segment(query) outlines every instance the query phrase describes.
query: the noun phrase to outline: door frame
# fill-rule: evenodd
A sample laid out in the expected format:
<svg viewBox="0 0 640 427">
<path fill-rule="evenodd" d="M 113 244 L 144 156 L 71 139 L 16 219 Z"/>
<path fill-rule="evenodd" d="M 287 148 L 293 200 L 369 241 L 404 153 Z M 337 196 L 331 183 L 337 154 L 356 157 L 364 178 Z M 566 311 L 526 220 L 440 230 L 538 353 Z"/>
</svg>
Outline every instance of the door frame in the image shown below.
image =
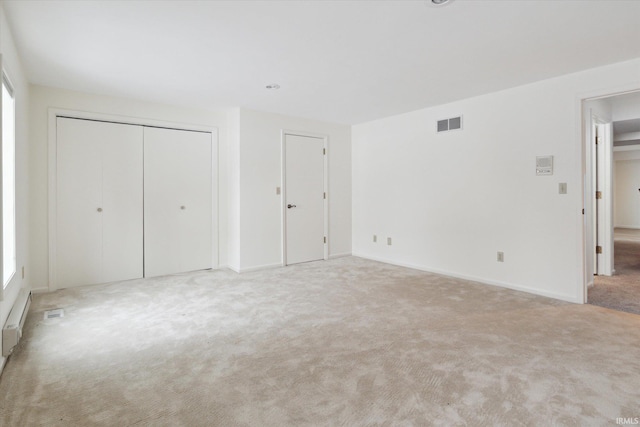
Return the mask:
<svg viewBox="0 0 640 427">
<path fill-rule="evenodd" d="M 588 303 L 588 287 L 593 284 L 593 271 L 589 271 L 588 267 L 594 263 L 588 260 L 593 258 L 593 252 L 595 248 L 595 238 L 593 224 L 595 212 L 591 212 L 592 198 L 595 198 L 595 189 L 592 184 L 594 179 L 595 170 L 592 161 L 594 161 L 591 150 L 592 125 L 591 120 L 592 115 L 585 104 L 589 101 L 612 97 L 640 91 L 640 87 L 636 83 L 577 94 L 576 99 L 576 122 L 578 139 L 576 154 L 578 159 L 581 159 L 581 171 L 580 180 L 582 188 L 578 213 L 581 232 L 579 236 L 578 251 L 580 266 L 579 274 L 581 278 L 578 284 L 576 303 Z M 593 242 L 593 248 L 589 243 Z"/>
<path fill-rule="evenodd" d="M 212 269 L 219 269 L 219 238 L 220 234 L 219 225 L 219 176 L 220 172 L 219 161 L 219 143 L 218 128 L 209 126 L 187 124 L 183 123 L 91 112 L 58 108 L 48 108 L 48 251 L 48 281 L 47 285 L 49 292 L 57 289 L 56 259 L 57 229 L 57 118 L 60 117 L 117 123 L 150 127 L 156 127 L 189 131 L 205 132 L 211 134 L 212 147 L 211 152 L 212 172 Z"/>
<path fill-rule="evenodd" d="M 324 220 L 324 236 L 327 238 L 324 244 L 323 255 L 325 261 L 329 258 L 329 245 L 330 241 L 329 230 L 329 204 L 330 194 L 328 190 L 329 177 L 328 174 L 328 163 L 329 151 L 328 147 L 329 135 L 303 131 L 287 130 L 283 129 L 281 132 L 281 211 L 282 237 L 281 243 L 282 251 L 282 266 L 287 266 L 287 247 L 286 240 L 287 236 L 286 207 L 286 139 L 287 135 L 315 138 L 323 140 L 323 147 L 324 151 L 323 160 L 323 190 L 325 194 L 323 214 Z"/>
</svg>

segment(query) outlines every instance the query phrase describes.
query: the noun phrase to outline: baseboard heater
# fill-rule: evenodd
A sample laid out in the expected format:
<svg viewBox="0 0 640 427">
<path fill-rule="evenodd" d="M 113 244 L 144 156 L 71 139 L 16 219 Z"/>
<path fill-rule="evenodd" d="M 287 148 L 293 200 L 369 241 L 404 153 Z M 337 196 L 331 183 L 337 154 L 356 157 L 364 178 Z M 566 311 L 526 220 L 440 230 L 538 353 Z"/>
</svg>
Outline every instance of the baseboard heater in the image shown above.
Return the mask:
<svg viewBox="0 0 640 427">
<path fill-rule="evenodd" d="M 22 289 L 19 293 L 18 297 L 9 315 L 6 323 L 2 331 L 2 356 L 6 357 L 10 355 L 17 344 L 22 335 L 22 331 L 31 302 L 31 292 L 27 289 Z"/>
</svg>

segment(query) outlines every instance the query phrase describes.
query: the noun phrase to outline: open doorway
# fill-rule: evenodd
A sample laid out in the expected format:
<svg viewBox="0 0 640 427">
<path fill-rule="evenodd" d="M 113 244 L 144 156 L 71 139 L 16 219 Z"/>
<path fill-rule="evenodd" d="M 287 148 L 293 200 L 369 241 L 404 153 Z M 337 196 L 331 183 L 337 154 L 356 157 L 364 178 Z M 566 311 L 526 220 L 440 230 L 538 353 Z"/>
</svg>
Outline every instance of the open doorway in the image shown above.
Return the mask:
<svg viewBox="0 0 640 427">
<path fill-rule="evenodd" d="M 593 257 L 587 256 L 587 274 L 592 270 L 593 278 L 587 292 L 587 303 L 640 315 L 640 91 L 584 102 L 587 150 L 586 155 L 587 168 L 591 167 L 591 173 L 586 174 L 590 182 L 585 184 L 585 209 L 591 214 L 586 216 L 587 239 L 587 251 L 593 250 Z"/>
</svg>

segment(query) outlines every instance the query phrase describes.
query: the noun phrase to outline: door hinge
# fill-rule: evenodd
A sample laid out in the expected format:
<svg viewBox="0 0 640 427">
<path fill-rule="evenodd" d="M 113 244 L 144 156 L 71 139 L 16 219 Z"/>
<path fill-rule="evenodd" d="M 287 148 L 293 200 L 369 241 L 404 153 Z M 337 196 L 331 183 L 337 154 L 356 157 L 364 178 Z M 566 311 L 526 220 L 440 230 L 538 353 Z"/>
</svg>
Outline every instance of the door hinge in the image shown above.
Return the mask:
<svg viewBox="0 0 640 427">
<path fill-rule="evenodd" d="M 327 149 L 323 148 L 323 155 L 326 155 L 326 150 Z"/>
<path fill-rule="evenodd" d="M 324 243 L 326 244 L 327 243 L 327 239 L 325 235 L 324 237 Z"/>
<path fill-rule="evenodd" d="M 323 195 L 323 199 L 326 199 L 326 192 L 324 192 Z"/>
<path fill-rule="evenodd" d="M 600 191 L 596 191 L 596 199 L 602 199 L 602 192 Z"/>
<path fill-rule="evenodd" d="M 598 145 L 600 141 L 600 138 L 602 137 L 596 137 L 595 140 L 595 144 Z"/>
<path fill-rule="evenodd" d="M 601 254 L 603 253 L 602 246 L 596 246 L 596 252 L 597 254 Z"/>
<path fill-rule="evenodd" d="M 583 216 L 585 214 L 585 210 L 583 207 L 582 212 Z"/>
</svg>

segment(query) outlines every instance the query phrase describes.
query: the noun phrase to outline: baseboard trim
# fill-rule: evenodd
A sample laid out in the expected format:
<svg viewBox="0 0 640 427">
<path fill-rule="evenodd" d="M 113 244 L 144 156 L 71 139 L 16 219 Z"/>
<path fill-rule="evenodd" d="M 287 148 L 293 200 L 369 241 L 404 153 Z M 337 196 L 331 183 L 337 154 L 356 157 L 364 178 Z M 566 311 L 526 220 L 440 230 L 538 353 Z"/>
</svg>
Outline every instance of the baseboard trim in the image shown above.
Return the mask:
<svg viewBox="0 0 640 427">
<path fill-rule="evenodd" d="M 404 263 L 358 253 L 353 253 L 354 256 L 375 261 L 422 271 L 480 283 L 528 293 L 564 301 L 579 304 L 584 304 L 584 302 L 575 297 L 536 289 L 504 282 L 496 281 L 474 276 L 457 273 L 408 263 Z"/>
<path fill-rule="evenodd" d="M 258 271 L 283 267 L 284 266 L 280 263 L 276 264 L 270 264 L 264 265 L 245 268 L 240 269 L 236 270 L 232 268 L 233 271 L 235 271 L 240 274 L 245 273 Z"/>
<path fill-rule="evenodd" d="M 0 356 L 0 375 L 1 375 L 6 364 L 8 357 L 6 357 Z"/>
<path fill-rule="evenodd" d="M 352 253 L 350 252 L 345 252 L 347 253 L 343 253 L 333 254 L 329 255 L 329 259 L 334 259 L 346 257 L 352 256 Z"/>
<path fill-rule="evenodd" d="M 47 287 L 43 287 L 41 288 L 33 288 L 32 287 L 31 292 L 35 294 L 46 293 L 50 292 L 49 288 Z"/>
<path fill-rule="evenodd" d="M 285 267 L 281 262 L 276 264 L 270 264 L 251 267 L 243 268 L 238 269 L 230 266 L 228 266 L 229 269 L 239 274 L 265 270 L 278 268 Z M 341 253 L 337 254 L 329 255 L 329 259 L 333 259 L 351 256 L 351 253 Z"/>
<path fill-rule="evenodd" d="M 640 230 L 640 226 L 634 225 L 615 225 L 614 228 L 620 228 L 633 229 Z"/>
</svg>

